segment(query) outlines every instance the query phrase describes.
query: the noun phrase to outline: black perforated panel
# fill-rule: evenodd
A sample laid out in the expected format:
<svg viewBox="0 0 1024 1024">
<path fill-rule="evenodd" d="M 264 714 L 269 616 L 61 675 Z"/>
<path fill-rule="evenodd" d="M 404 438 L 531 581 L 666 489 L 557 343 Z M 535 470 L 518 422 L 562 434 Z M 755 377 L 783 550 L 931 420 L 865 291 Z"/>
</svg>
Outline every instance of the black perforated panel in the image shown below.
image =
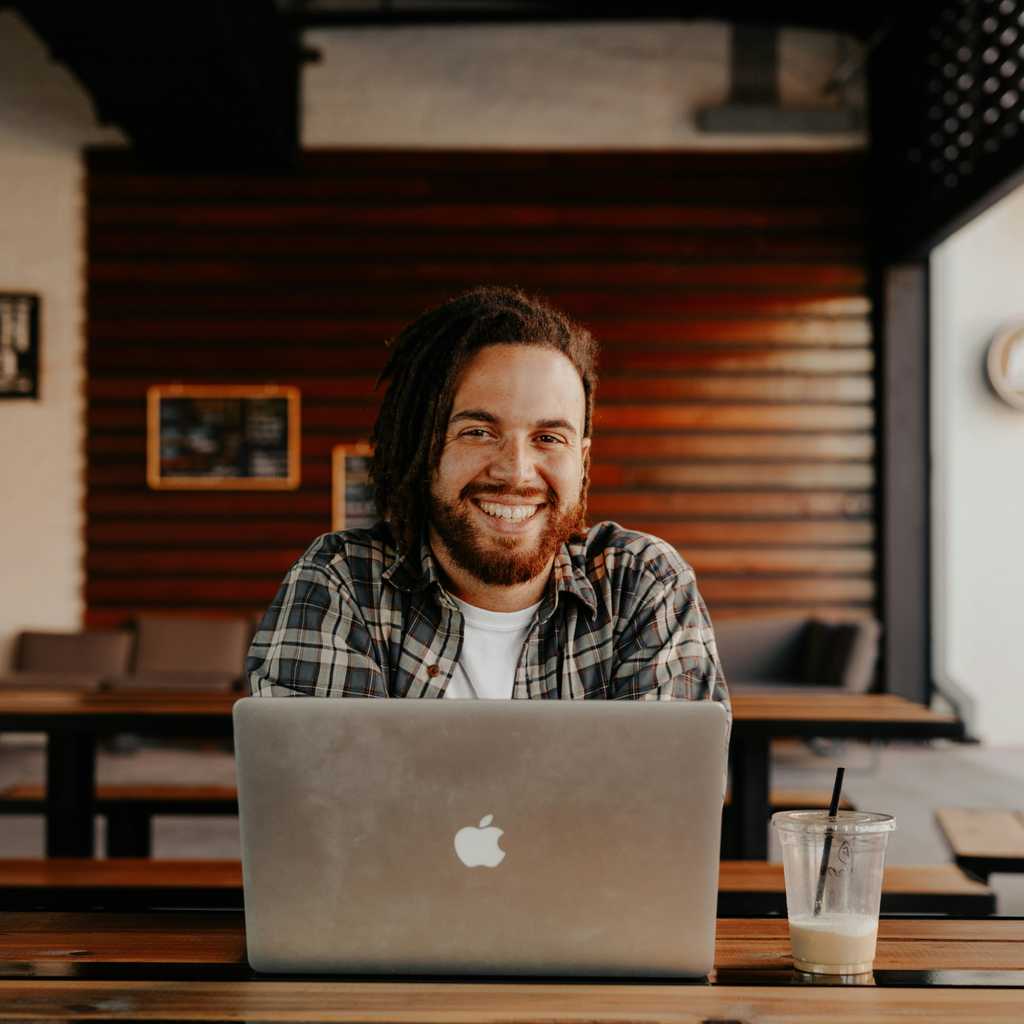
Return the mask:
<svg viewBox="0 0 1024 1024">
<path fill-rule="evenodd" d="M 909 6 L 880 48 L 872 67 L 873 142 L 877 186 L 882 192 L 882 205 L 892 219 L 887 229 L 908 243 L 932 240 L 993 188 L 1007 181 L 1024 163 L 1024 0 L 946 0 Z"/>
</svg>

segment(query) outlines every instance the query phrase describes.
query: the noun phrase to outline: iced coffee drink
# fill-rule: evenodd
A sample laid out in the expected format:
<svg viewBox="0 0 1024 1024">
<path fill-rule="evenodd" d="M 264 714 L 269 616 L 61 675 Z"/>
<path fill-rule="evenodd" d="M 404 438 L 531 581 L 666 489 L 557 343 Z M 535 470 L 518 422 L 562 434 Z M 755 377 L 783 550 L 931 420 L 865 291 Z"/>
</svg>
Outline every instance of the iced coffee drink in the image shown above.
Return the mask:
<svg viewBox="0 0 1024 1024">
<path fill-rule="evenodd" d="M 859 973 L 870 970 L 874 959 L 878 920 L 867 915 L 829 913 L 801 918 L 789 918 L 789 928 L 794 964 L 797 969 L 815 973 L 821 965 L 839 965 L 847 969 L 839 973 Z"/>
<path fill-rule="evenodd" d="M 875 954 L 882 877 L 888 833 L 896 827 L 891 815 L 862 812 L 840 812 L 831 818 L 826 810 L 777 812 L 771 820 L 782 842 L 790 936 L 795 968 L 805 972 L 827 974 L 859 974 L 871 971 Z"/>
</svg>

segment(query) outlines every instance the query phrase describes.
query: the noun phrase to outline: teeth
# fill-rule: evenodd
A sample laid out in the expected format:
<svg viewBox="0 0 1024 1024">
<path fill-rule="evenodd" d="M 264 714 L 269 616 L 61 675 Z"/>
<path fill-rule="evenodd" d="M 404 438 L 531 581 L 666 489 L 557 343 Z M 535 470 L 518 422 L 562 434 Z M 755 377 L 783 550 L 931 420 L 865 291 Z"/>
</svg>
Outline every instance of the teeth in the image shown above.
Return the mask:
<svg viewBox="0 0 1024 1024">
<path fill-rule="evenodd" d="M 512 507 L 495 503 L 482 502 L 478 504 L 484 512 L 491 516 L 514 522 L 519 522 L 529 518 L 537 512 L 537 506 L 518 506 Z"/>
</svg>

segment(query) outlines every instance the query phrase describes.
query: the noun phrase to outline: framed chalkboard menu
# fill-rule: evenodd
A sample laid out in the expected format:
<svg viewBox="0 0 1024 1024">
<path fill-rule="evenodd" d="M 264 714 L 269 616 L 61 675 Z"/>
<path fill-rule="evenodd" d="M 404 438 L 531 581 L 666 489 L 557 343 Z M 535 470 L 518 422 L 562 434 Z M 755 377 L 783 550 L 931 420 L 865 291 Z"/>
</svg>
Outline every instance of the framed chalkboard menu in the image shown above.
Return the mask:
<svg viewBox="0 0 1024 1024">
<path fill-rule="evenodd" d="M 368 443 L 336 445 L 332 452 L 332 531 L 356 528 L 368 528 L 378 521 L 369 473 L 372 448 Z"/>
<path fill-rule="evenodd" d="M 152 489 L 222 489 L 241 490 L 296 489 L 300 481 L 300 398 L 295 387 L 267 386 L 172 385 L 151 387 L 148 392 L 147 482 Z"/>
</svg>

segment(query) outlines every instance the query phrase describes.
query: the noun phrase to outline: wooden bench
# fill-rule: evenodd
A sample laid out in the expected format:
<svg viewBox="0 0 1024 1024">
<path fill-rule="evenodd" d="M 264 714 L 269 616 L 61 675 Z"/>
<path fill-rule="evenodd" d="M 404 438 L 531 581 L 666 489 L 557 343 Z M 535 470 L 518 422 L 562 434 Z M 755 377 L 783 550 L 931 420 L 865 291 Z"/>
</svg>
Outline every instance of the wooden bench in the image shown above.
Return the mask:
<svg viewBox="0 0 1024 1024">
<path fill-rule="evenodd" d="M 61 858 L 44 860 L 0 860 L 0 910 L 65 910 L 211 907 L 234 908 L 242 907 L 242 879 L 240 863 L 234 860 L 162 860 L 122 858 L 106 860 Z M 992 891 L 982 883 L 968 878 L 954 865 L 892 866 L 886 869 L 881 907 L 883 913 L 936 913 L 978 916 L 994 913 L 995 901 Z M 786 913 L 782 864 L 751 861 L 723 861 L 720 868 L 719 917 L 744 917 Z"/>
<path fill-rule="evenodd" d="M 81 859 L 75 858 L 52 858 L 48 859 L 0 859 L 0 910 L 139 910 L 165 908 L 208 908 L 217 907 L 237 909 L 242 907 L 242 877 L 240 861 L 234 860 L 155 860 L 148 858 Z"/>
<path fill-rule="evenodd" d="M 107 784 L 97 788 L 97 812 L 107 818 L 107 857 L 149 857 L 152 853 L 152 816 L 157 815 L 237 815 L 237 792 L 234 786 L 205 785 Z M 0 791 L 0 814 L 23 814 L 42 813 L 45 808 L 45 793 L 42 784 L 15 784 Z M 826 790 L 779 789 L 771 793 L 771 810 L 776 811 L 829 806 L 830 793 Z M 855 806 L 844 796 L 839 804 L 842 809 L 852 810 Z M 727 814 L 731 797 L 727 795 L 725 803 Z"/>
<path fill-rule="evenodd" d="M 944 808 L 936 811 L 936 818 L 958 866 L 986 881 L 991 873 L 1024 873 L 1024 812 L 1005 810 L 962 808 Z"/>
<path fill-rule="evenodd" d="M 885 868 L 880 912 L 892 914 L 949 914 L 965 916 L 984 916 L 995 912 L 995 895 L 987 885 L 969 877 L 954 864 L 933 865 L 890 865 Z M 720 866 L 718 917 L 749 917 L 785 913 L 785 891 L 783 867 L 781 863 L 758 861 L 739 861 L 723 860 Z"/>
<path fill-rule="evenodd" d="M 113 784 L 98 786 L 97 791 L 97 811 L 107 818 L 107 856 L 112 857 L 149 857 L 152 849 L 152 817 L 157 814 L 186 815 L 237 815 L 237 794 L 235 786 L 204 785 Z M 0 790 L 0 814 L 19 814 L 42 813 L 45 808 L 45 791 L 41 784 L 18 784 Z"/>
</svg>

